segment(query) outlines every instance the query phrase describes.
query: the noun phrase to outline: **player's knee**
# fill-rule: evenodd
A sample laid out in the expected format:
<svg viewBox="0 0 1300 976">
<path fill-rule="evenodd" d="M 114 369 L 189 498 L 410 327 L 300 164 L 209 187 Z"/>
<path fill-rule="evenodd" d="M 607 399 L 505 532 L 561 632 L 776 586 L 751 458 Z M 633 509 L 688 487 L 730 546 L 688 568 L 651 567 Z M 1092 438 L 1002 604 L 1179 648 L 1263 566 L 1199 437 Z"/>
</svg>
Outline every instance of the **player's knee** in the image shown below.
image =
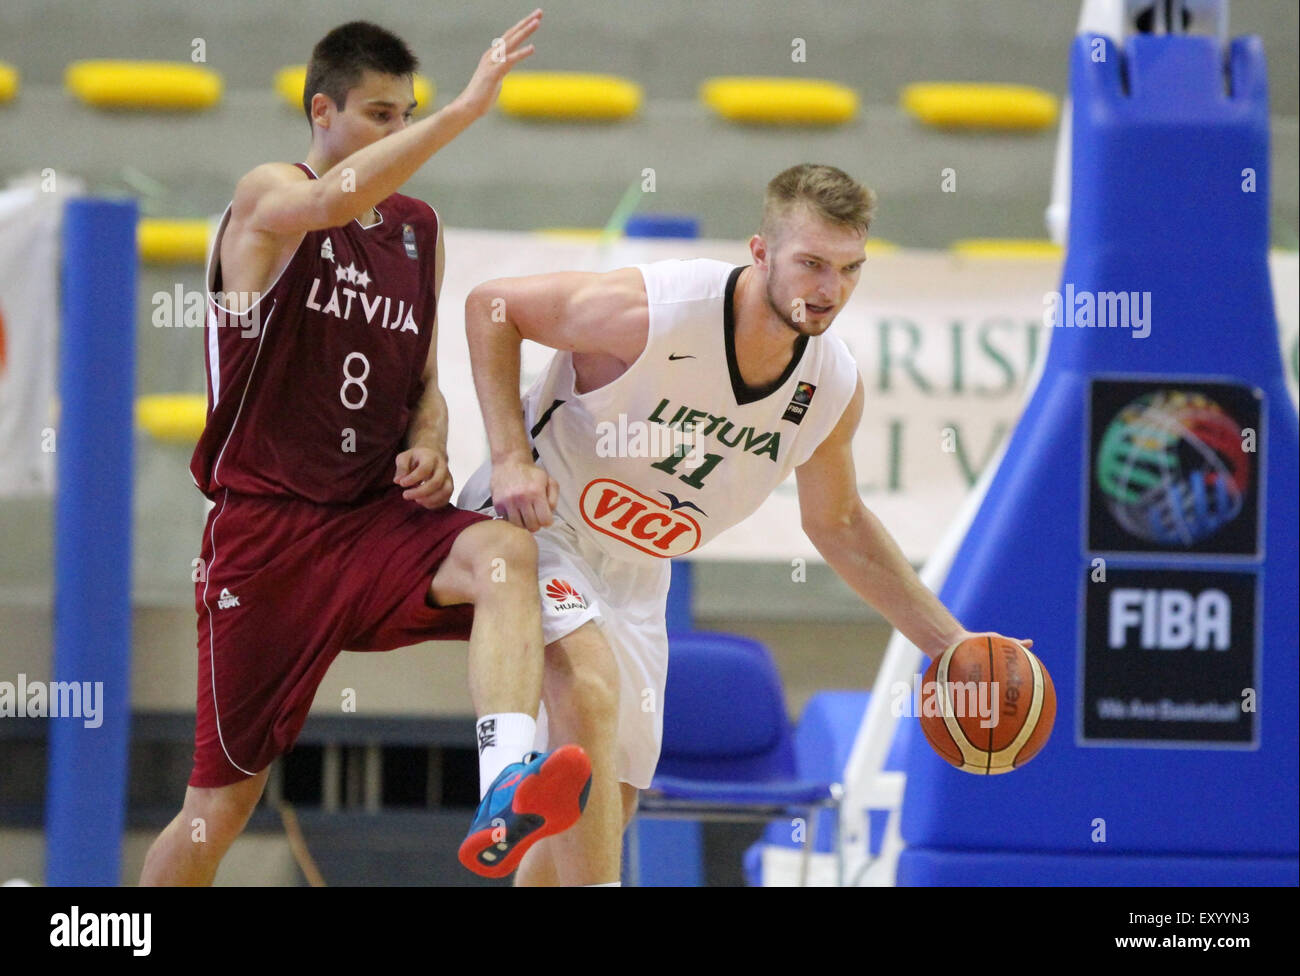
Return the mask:
<svg viewBox="0 0 1300 976">
<path fill-rule="evenodd" d="M 528 530 L 498 520 L 494 525 L 497 531 L 498 538 L 493 541 L 493 546 L 497 551 L 497 555 L 504 563 L 507 570 L 518 571 L 529 585 L 535 585 L 537 561 L 537 546 L 532 534 Z"/>
<path fill-rule="evenodd" d="M 537 559 L 536 543 L 528 531 L 504 521 L 497 520 L 475 526 L 477 534 L 470 559 L 471 567 L 472 590 L 477 595 L 483 594 L 488 586 L 517 581 L 528 586 L 535 586 Z"/>
<path fill-rule="evenodd" d="M 232 841 L 241 833 L 256 805 L 230 801 L 209 803 L 203 803 L 187 806 L 185 819 L 195 841 L 224 845 Z"/>
<path fill-rule="evenodd" d="M 495 520 L 476 523 L 460 534 L 448 558 L 435 574 L 431 589 L 435 604 L 442 605 L 465 603 L 476 604 L 513 583 L 521 587 L 536 587 L 537 547 L 530 533 L 507 522 Z"/>
<path fill-rule="evenodd" d="M 231 844 L 243 830 L 260 799 L 265 777 L 258 777 L 228 787 L 205 789 L 190 788 L 183 809 L 183 827 L 189 830 L 192 840 L 197 844 L 207 845 L 207 849 L 220 853 Z"/>
</svg>

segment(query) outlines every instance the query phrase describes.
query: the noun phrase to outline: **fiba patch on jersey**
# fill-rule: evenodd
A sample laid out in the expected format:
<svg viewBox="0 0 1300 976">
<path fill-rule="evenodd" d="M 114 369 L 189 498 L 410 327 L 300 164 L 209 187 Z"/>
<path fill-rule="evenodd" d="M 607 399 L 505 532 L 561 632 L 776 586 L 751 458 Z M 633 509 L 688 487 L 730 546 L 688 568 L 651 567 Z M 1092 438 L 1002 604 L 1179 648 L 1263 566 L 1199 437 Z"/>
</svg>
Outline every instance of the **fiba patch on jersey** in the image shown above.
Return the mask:
<svg viewBox="0 0 1300 976">
<path fill-rule="evenodd" d="M 414 231 L 410 224 L 402 224 L 402 235 L 403 243 L 407 257 L 411 259 L 418 259 L 418 253 Z"/>
<path fill-rule="evenodd" d="M 800 381 L 797 386 L 793 396 L 783 415 L 782 419 L 799 425 L 804 417 L 815 392 L 815 385 Z"/>
</svg>

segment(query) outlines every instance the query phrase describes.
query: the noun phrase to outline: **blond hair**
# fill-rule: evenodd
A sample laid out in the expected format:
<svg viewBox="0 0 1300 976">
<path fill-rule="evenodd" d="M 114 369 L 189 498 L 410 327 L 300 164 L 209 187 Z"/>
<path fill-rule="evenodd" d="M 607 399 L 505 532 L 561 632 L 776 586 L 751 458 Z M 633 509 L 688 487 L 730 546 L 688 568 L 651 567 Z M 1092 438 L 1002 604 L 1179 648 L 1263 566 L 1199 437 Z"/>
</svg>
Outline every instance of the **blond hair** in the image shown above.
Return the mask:
<svg viewBox="0 0 1300 976">
<path fill-rule="evenodd" d="M 770 238 L 776 230 L 779 222 L 798 206 L 802 206 L 831 224 L 856 230 L 865 235 L 874 216 L 876 197 L 873 191 L 854 180 L 840 169 L 826 165 L 804 163 L 787 169 L 770 181 L 766 190 L 760 234 Z"/>
</svg>

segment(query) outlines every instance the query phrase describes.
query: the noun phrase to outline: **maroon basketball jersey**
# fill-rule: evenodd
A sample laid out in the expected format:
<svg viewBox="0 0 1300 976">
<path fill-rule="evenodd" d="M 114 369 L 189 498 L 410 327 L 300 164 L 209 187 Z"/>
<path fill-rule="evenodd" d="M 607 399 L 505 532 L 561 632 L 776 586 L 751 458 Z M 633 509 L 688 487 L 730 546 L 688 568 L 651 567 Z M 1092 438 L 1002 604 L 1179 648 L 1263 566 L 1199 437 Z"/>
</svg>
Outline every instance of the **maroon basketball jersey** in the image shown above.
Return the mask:
<svg viewBox="0 0 1300 976">
<path fill-rule="evenodd" d="M 248 312 L 235 316 L 221 300 L 220 244 L 231 213 L 226 208 L 207 265 L 207 328 L 208 408 L 206 425 L 192 458 L 191 473 L 201 492 L 212 498 L 222 487 L 241 494 L 297 497 L 320 503 L 352 503 L 391 485 L 409 421 L 423 391 L 422 375 L 435 315 L 435 249 L 440 230 L 437 215 L 426 203 L 395 193 L 377 205 L 379 222 L 364 228 L 356 219 L 345 225 L 307 233 L 283 272 Z"/>
</svg>

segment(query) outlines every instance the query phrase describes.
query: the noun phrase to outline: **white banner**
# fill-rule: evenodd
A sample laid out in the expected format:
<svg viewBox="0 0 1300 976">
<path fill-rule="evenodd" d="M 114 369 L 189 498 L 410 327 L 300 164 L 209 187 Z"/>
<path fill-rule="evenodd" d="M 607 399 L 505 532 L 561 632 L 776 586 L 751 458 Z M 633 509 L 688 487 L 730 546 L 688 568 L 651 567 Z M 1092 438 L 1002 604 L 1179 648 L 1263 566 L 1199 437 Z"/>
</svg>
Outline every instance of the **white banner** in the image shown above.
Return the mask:
<svg viewBox="0 0 1300 976">
<path fill-rule="evenodd" d="M 62 204 L 67 197 L 30 185 L 15 186 L 0 192 L 0 497 L 50 492 L 53 484 L 54 459 L 53 400 L 56 365 L 58 310 L 58 238 Z"/>
<path fill-rule="evenodd" d="M 1022 408 L 1027 384 L 1044 355 L 1051 330 L 1043 326 L 1044 295 L 1059 288 L 1060 266 L 1055 261 L 966 258 L 947 252 L 903 250 L 870 256 L 855 295 L 831 326 L 853 351 L 865 384 L 866 404 L 854 449 L 860 490 L 867 505 L 884 522 L 910 560 L 919 565 L 930 553 L 980 471 L 1013 426 Z M 666 258 L 711 257 L 743 265 L 751 260 L 744 242 L 667 240 L 623 240 L 607 246 L 535 235 L 449 230 L 439 343 L 439 376 L 450 414 L 449 455 L 458 487 L 487 456 L 487 447 L 472 383 L 463 326 L 463 301 L 472 287 L 491 278 L 569 270 L 599 271 Z M 801 530 L 793 476 L 751 518 L 713 541 L 700 558 L 754 560 L 819 558 Z M 1271 260 L 1288 382 L 1296 399 L 1297 299 L 1297 255 L 1277 254 Z M 541 371 L 552 351 L 526 342 L 523 359 L 525 386 Z"/>
</svg>

